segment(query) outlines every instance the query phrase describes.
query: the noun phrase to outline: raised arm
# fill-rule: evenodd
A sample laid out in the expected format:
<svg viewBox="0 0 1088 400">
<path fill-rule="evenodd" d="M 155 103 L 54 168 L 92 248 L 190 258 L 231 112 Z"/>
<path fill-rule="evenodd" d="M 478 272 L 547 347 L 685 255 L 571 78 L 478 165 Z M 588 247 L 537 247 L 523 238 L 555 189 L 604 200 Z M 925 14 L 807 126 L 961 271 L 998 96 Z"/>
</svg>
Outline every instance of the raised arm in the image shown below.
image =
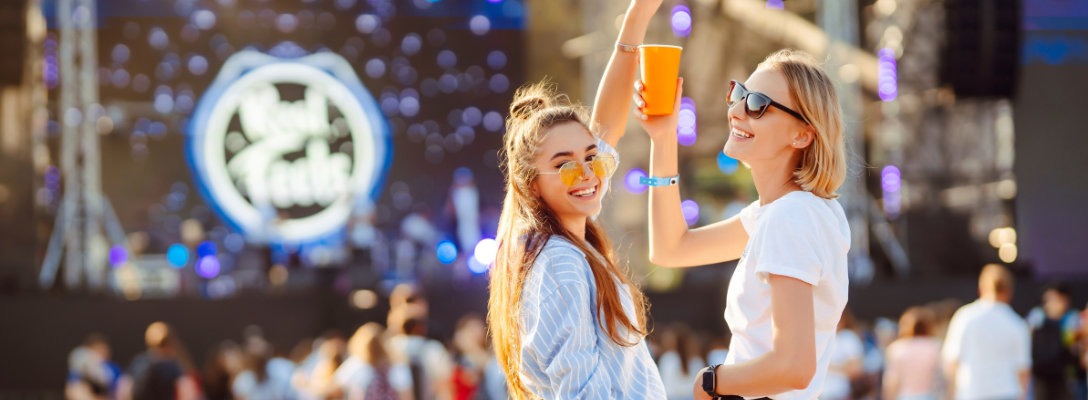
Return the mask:
<svg viewBox="0 0 1088 400">
<path fill-rule="evenodd" d="M 665 267 L 684 267 L 710 264 L 740 258 L 749 238 L 738 216 L 699 229 L 689 230 L 682 213 L 679 185 L 651 188 L 649 214 L 650 258 L 652 263 Z M 677 123 L 680 99 L 682 95 L 682 79 L 678 79 L 674 113 L 667 116 L 646 116 L 639 111 L 635 111 L 639 121 L 652 139 L 650 174 L 656 177 L 672 177 L 678 175 L 678 160 Z M 640 109 L 645 104 L 637 94 L 635 100 Z M 635 84 L 641 92 L 642 83 Z"/>
<path fill-rule="evenodd" d="M 632 84 L 636 79 L 638 64 L 638 53 L 623 52 L 613 47 L 613 53 L 606 68 L 595 98 L 591 121 L 597 127 L 600 137 L 614 148 L 625 132 L 628 117 L 629 103 L 632 93 Z M 635 46 L 642 45 L 649 21 L 663 0 L 632 0 L 624 18 L 624 21 L 617 42 Z"/>
</svg>

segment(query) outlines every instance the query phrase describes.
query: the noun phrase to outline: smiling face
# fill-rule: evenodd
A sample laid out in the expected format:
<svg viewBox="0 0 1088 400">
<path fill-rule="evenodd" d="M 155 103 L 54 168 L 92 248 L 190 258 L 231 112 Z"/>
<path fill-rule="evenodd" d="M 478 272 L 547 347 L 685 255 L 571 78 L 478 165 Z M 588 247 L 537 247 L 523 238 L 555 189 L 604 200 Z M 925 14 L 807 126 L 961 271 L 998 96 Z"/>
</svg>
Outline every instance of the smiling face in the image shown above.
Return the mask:
<svg viewBox="0 0 1088 400">
<path fill-rule="evenodd" d="M 565 122 L 549 128 L 535 158 L 535 168 L 540 173 L 532 183 L 537 195 L 541 197 L 546 205 L 561 219 L 587 217 L 596 214 L 601 209 L 601 179 L 594 174 L 588 163 L 598 152 L 595 139 L 585 126 L 576 122 Z M 583 180 L 574 186 L 567 186 L 561 179 L 559 174 L 550 174 L 558 171 L 564 162 L 574 162 L 579 164 L 583 170 Z"/>
<path fill-rule="evenodd" d="M 724 154 L 752 165 L 770 162 L 791 162 L 796 164 L 800 152 L 811 143 L 815 132 L 802 121 L 775 107 L 770 107 L 760 119 L 751 118 L 745 111 L 745 101 L 739 101 L 729 108 L 729 117 L 731 128 L 730 136 L 724 148 Z M 790 96 L 790 89 L 783 74 L 772 68 L 760 68 L 743 84 L 749 91 L 762 93 L 792 110 L 799 111 L 798 106 Z"/>
</svg>

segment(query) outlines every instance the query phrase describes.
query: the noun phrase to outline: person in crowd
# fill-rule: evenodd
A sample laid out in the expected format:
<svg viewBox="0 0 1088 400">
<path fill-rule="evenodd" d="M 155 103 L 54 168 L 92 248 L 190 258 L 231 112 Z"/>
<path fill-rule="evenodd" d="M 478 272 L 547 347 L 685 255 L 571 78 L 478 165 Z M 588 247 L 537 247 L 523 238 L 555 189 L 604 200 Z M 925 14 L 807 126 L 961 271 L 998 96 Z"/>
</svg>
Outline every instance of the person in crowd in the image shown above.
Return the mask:
<svg viewBox="0 0 1088 400">
<path fill-rule="evenodd" d="M 463 316 L 458 320 L 453 340 L 454 358 L 454 369 L 452 375 L 452 391 L 454 400 L 472 400 L 481 395 L 481 391 L 486 385 L 485 370 L 494 357 L 487 346 L 486 327 L 483 317 L 476 314 L 472 313 Z"/>
<path fill-rule="evenodd" d="M 411 370 L 406 363 L 394 360 L 386 348 L 384 327 L 374 321 L 361 326 L 348 342 L 348 352 L 349 356 L 334 374 L 334 379 L 343 392 L 345 399 L 354 400 L 414 400 Z"/>
<path fill-rule="evenodd" d="M 936 320 L 934 312 L 928 308 L 915 306 L 905 310 L 899 321 L 899 337 L 887 347 L 886 352 L 883 379 L 883 400 L 938 400 L 941 342 L 933 336 Z"/>
<path fill-rule="evenodd" d="M 646 116 L 643 82 L 636 82 L 636 117 L 652 141 L 650 175 L 659 182 L 669 182 L 650 189 L 649 211 L 650 261 L 662 267 L 689 267 L 740 259 L 728 286 L 725 318 L 734 335 L 725 365 L 715 365 L 694 382 L 695 398 L 702 399 L 717 395 L 736 395 L 752 398 L 770 396 L 779 399 L 815 399 L 821 392 L 832 358 L 832 345 L 848 295 L 847 256 L 851 239 L 849 223 L 835 193 L 847 177 L 843 116 L 834 79 L 815 59 L 802 51 L 782 50 L 768 56 L 745 83 L 732 81 L 727 89 L 731 133 L 723 152 L 749 166 L 759 198 L 735 217 L 690 231 L 682 214 L 679 186 L 670 178 L 679 178 L 677 130 L 683 81 L 678 79 L 673 113 L 665 116 Z"/>
<path fill-rule="evenodd" d="M 199 380 L 188 353 L 174 328 L 161 321 L 150 324 L 145 333 L 145 342 L 148 347 L 147 351 L 136 356 L 131 363 L 126 374 L 130 377 L 131 387 L 121 386 L 120 398 L 138 400 L 195 400 L 203 397 L 200 388 Z"/>
<path fill-rule="evenodd" d="M 853 383 L 861 377 L 863 372 L 863 360 L 865 345 L 855 330 L 853 314 L 849 309 L 845 309 L 839 321 L 836 334 L 833 340 L 830 357 L 831 358 L 822 391 L 818 398 L 822 400 L 844 400 L 852 398 L 853 388 Z"/>
<path fill-rule="evenodd" d="M 317 400 L 334 399 L 340 397 L 341 393 L 333 380 L 333 374 L 340 365 L 343 359 L 345 342 L 339 332 L 331 331 L 316 339 L 314 345 L 314 350 L 301 365 L 292 378 L 292 386 L 298 393 L 299 400 Z"/>
<path fill-rule="evenodd" d="M 260 336 L 256 337 L 247 335 L 245 354 L 245 368 L 236 375 L 231 386 L 231 391 L 235 400 L 285 400 L 285 394 L 271 377 L 269 363 L 273 351 L 270 345 Z"/>
<path fill-rule="evenodd" d="M 725 361 L 729 352 L 729 348 L 730 336 L 727 331 L 727 334 L 723 336 L 715 336 L 711 339 L 707 355 L 707 365 L 719 364 Z"/>
<path fill-rule="evenodd" d="M 297 369 L 297 365 L 294 361 L 294 358 L 289 356 L 281 347 L 275 347 L 273 357 L 268 361 L 267 366 L 268 375 L 277 393 L 281 393 L 283 399 L 288 400 L 294 400 L 298 397 L 291 384 L 292 377 Z"/>
<path fill-rule="evenodd" d="M 427 325 L 426 302 L 417 297 L 408 302 L 406 297 L 403 303 L 391 310 L 388 319 L 390 326 L 398 327 L 388 341 L 388 347 L 396 357 L 406 360 L 410 368 L 413 386 L 413 398 L 423 400 L 447 400 L 452 398 L 451 387 L 452 361 L 443 343 L 427 338 Z"/>
<path fill-rule="evenodd" d="M 695 337 L 691 331 L 686 325 L 678 323 L 661 333 L 661 343 L 663 352 L 657 362 L 660 375 L 665 388 L 667 399 L 672 400 L 692 399 L 691 383 L 696 379 L 695 375 L 706 366 L 697 350 L 699 346 Z"/>
<path fill-rule="evenodd" d="M 645 296 L 617 263 L 608 235 L 595 220 L 619 159 L 614 148 L 626 130 L 628 102 L 632 94 L 630 83 L 636 79 L 638 57 L 630 45 L 641 45 L 649 22 L 662 0 L 633 0 L 624 16 L 616 50 L 609 61 L 595 99 L 593 113 L 587 120 L 584 110 L 554 92 L 552 87 L 543 83 L 520 88 L 511 104 L 502 153 L 505 157 L 506 194 L 498 229 L 500 246 L 491 275 L 488 317 L 498 361 L 506 372 L 511 398 L 602 398 L 659 399 L 665 397 L 664 387 L 644 340 L 647 333 Z"/>
<path fill-rule="evenodd" d="M 69 357 L 69 363 L 68 382 L 65 389 L 65 397 L 70 400 L 111 399 L 116 393 L 117 386 L 121 376 L 121 370 L 119 366 L 110 360 L 111 351 L 105 337 L 96 333 L 92 333 L 84 340 L 83 344 L 72 351 Z"/>
<path fill-rule="evenodd" d="M 241 348 L 235 342 L 227 340 L 222 343 L 207 357 L 203 380 L 204 392 L 207 400 L 230 400 L 234 398 L 231 388 L 234 377 L 244 369 L 244 356 Z"/>
<path fill-rule="evenodd" d="M 1068 400 L 1073 398 L 1072 383 L 1078 383 L 1085 375 L 1077 360 L 1076 353 L 1076 336 L 1081 324 L 1079 313 L 1071 307 L 1071 293 L 1068 287 L 1060 282 L 1048 286 L 1043 293 L 1042 305 L 1031 310 L 1026 318 L 1032 330 L 1032 370 L 1034 394 L 1036 399 Z"/>
<path fill-rule="evenodd" d="M 1012 297 L 1015 279 L 1005 267 L 995 264 L 984 266 L 979 279 L 979 299 L 959 309 L 952 318 L 942 350 L 942 359 L 953 399 L 960 400 L 1004 399 L 1023 399 L 1029 386 L 1031 365 L 1031 335 L 1029 326 L 1008 304 Z"/>
</svg>

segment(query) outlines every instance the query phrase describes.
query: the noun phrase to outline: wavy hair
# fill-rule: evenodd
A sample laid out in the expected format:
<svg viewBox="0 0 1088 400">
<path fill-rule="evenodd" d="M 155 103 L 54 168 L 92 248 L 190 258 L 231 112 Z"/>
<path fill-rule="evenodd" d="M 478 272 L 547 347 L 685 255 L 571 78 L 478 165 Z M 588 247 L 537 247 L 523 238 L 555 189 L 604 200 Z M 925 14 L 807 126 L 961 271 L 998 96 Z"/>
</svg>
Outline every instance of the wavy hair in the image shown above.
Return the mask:
<svg viewBox="0 0 1088 400">
<path fill-rule="evenodd" d="M 507 121 L 502 154 L 506 194 L 498 228 L 500 247 L 491 274 L 488 319 L 492 341 L 499 362 L 506 374 L 512 398 L 520 400 L 535 397 L 528 390 L 519 371 L 521 360 L 521 305 L 522 289 L 537 258 L 551 237 L 563 237 L 585 254 L 597 289 L 596 299 L 598 323 L 615 344 L 629 347 L 639 342 L 629 340 L 631 334 L 644 336 L 646 301 L 641 291 L 615 263 L 611 242 L 606 233 L 597 223 L 587 218 L 584 241 L 576 239 L 560 222 L 555 214 L 534 191 L 532 184 L 538 176 L 535 160 L 550 128 L 564 123 L 577 123 L 591 132 L 586 123 L 586 112 L 581 106 L 571 104 L 565 95 L 555 94 L 552 84 L 541 83 L 523 86 L 516 92 Z M 622 283 L 629 284 L 637 318 L 637 324 L 625 316 L 616 279 Z"/>
<path fill-rule="evenodd" d="M 816 133 L 813 142 L 803 150 L 800 164 L 794 172 L 795 182 L 805 190 L 825 199 L 838 198 L 836 192 L 846 179 L 847 169 L 843 115 L 835 83 L 824 68 L 810 55 L 800 50 L 784 49 L 771 54 L 756 68 L 770 68 L 781 72 L 785 77 L 794 103 Z"/>
</svg>

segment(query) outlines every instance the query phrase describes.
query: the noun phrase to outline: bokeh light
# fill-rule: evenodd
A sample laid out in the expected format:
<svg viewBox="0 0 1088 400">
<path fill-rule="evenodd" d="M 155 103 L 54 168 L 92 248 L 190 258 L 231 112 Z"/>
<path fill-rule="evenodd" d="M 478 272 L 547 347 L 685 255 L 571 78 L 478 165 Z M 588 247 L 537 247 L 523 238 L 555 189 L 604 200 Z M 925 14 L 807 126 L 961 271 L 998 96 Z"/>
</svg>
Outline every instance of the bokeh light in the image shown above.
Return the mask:
<svg viewBox="0 0 1088 400">
<path fill-rule="evenodd" d="M 444 240 L 439 243 L 436 247 L 436 255 L 439 261 L 444 264 L 450 264 L 456 260 L 457 256 L 457 250 L 456 246 L 452 241 Z"/>
<path fill-rule="evenodd" d="M 183 245 L 179 243 L 175 243 L 168 248 L 167 253 L 167 260 L 170 265 L 176 268 L 184 267 L 188 263 L 189 255 L 189 250 Z"/>
<path fill-rule="evenodd" d="M 220 263 L 218 258 L 214 255 L 208 255 L 199 258 L 195 265 L 195 270 L 198 276 L 208 279 L 214 278 L 220 274 Z"/>
<path fill-rule="evenodd" d="M 691 34 L 692 24 L 692 17 L 690 9 L 684 5 L 678 5 L 673 7 L 671 15 L 671 26 L 675 35 L 682 37 L 687 37 Z"/>
<path fill-rule="evenodd" d="M 476 261 L 486 267 L 487 266 L 494 262 L 498 249 L 498 243 L 493 239 L 487 238 L 480 241 L 476 246 L 473 254 Z"/>
<path fill-rule="evenodd" d="M 627 191 L 633 194 L 640 194 L 644 193 L 648 190 L 648 186 L 643 185 L 640 183 L 640 179 L 648 176 L 645 170 L 637 168 L 633 168 L 626 173 L 624 179 L 624 184 Z"/>
<path fill-rule="evenodd" d="M 499 50 L 495 50 L 490 52 L 487 59 L 488 66 L 493 69 L 498 70 L 502 68 L 506 65 L 507 61 L 506 54 Z"/>
<path fill-rule="evenodd" d="M 881 171 L 881 184 L 883 191 L 883 199 L 884 211 L 887 217 L 891 219 L 897 218 L 902 210 L 901 206 L 902 201 L 901 194 L 901 172 L 895 165 L 888 165 Z"/>
<path fill-rule="evenodd" d="M 117 268 L 125 264 L 128 260 L 128 255 L 126 249 L 121 245 L 115 245 L 110 248 L 108 259 L 110 264 L 113 268 Z"/>
<path fill-rule="evenodd" d="M 685 220 L 689 226 L 693 225 L 698 222 L 699 216 L 699 207 L 698 203 L 693 200 L 683 200 L 681 203 L 681 209 L 683 216 Z"/>
<path fill-rule="evenodd" d="M 697 141 L 697 122 L 694 101 L 688 97 L 683 97 L 681 101 L 678 119 L 677 134 L 678 143 L 685 146 L 691 146 Z"/>
<path fill-rule="evenodd" d="M 884 48 L 878 52 L 878 90 L 880 98 L 886 102 L 895 100 L 897 96 L 897 68 L 896 64 L 895 51 L 889 48 Z"/>
<path fill-rule="evenodd" d="M 505 122 L 503 119 L 502 115 L 495 111 L 491 111 L 484 115 L 483 120 L 483 124 L 485 128 L 489 131 L 496 132 L 502 129 Z"/>
<path fill-rule="evenodd" d="M 196 253 L 198 258 L 202 258 L 209 255 L 214 255 L 218 254 L 218 246 L 212 241 L 202 241 L 197 247 Z"/>
<path fill-rule="evenodd" d="M 479 35 L 483 35 L 487 33 L 490 29 L 491 23 L 489 18 L 483 15 L 476 15 L 470 19 L 469 24 L 470 29 L 474 34 Z"/>
<path fill-rule="evenodd" d="M 717 158 L 717 165 L 720 170 L 727 175 L 731 175 L 735 173 L 739 168 L 739 161 L 727 155 L 723 152 L 719 152 Z"/>
<path fill-rule="evenodd" d="M 357 290 L 351 294 L 352 305 L 357 308 L 362 309 L 369 309 L 375 307 L 378 301 L 378 295 L 373 291 L 364 289 L 362 290 Z"/>
<path fill-rule="evenodd" d="M 783 0 L 768 0 L 766 4 L 766 9 L 771 9 L 784 10 L 785 6 Z"/>
<path fill-rule="evenodd" d="M 360 32 L 366 34 L 372 33 L 380 27 L 380 20 L 377 16 L 370 14 L 363 14 L 356 18 L 356 29 Z"/>
</svg>

